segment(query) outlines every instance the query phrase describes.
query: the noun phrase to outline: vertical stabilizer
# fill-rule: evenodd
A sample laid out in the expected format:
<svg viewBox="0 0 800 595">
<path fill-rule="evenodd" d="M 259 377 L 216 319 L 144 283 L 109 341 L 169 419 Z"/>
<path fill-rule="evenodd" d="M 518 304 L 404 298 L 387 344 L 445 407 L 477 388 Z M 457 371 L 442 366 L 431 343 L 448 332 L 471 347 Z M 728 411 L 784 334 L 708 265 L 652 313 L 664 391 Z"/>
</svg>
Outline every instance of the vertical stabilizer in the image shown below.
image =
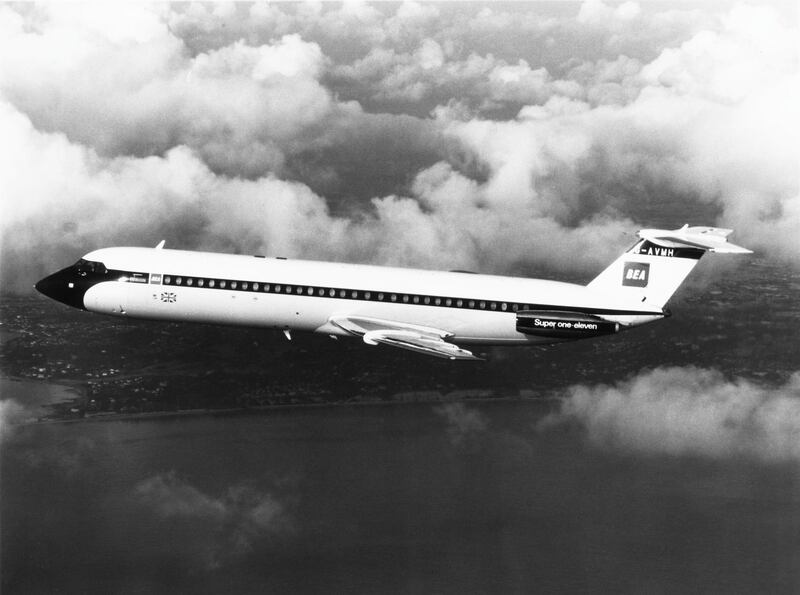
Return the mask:
<svg viewBox="0 0 800 595">
<path fill-rule="evenodd" d="M 728 243 L 726 238 L 732 230 L 707 227 L 687 227 L 676 230 L 645 229 L 638 232 L 639 240 L 586 287 L 596 291 L 617 297 L 622 296 L 631 301 L 644 303 L 656 307 L 663 307 L 707 251 L 730 253 L 751 253 L 747 249 Z"/>
</svg>

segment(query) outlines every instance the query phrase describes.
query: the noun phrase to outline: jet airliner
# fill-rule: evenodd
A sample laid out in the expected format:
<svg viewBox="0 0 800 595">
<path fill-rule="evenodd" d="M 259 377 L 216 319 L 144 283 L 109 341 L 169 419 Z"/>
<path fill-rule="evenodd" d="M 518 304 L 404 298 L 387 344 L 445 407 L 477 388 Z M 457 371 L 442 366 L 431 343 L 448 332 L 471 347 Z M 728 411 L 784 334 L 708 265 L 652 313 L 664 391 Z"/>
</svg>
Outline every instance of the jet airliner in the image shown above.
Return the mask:
<svg viewBox="0 0 800 595">
<path fill-rule="evenodd" d="M 154 248 L 126 247 L 103 248 L 86 254 L 80 261 L 39 281 L 34 287 L 44 295 L 79 309 L 121 317 L 252 326 L 282 330 L 289 339 L 293 330 L 323 333 L 333 337 L 356 336 L 371 345 L 383 344 L 453 360 L 481 359 L 464 346 L 545 344 L 611 334 L 670 316 L 665 304 L 705 252 L 752 253 L 726 240 L 732 229 L 685 226 L 676 230 L 645 229 L 638 232 L 636 243 L 587 285 L 525 278 L 298 260 L 165 249 L 163 241 Z"/>
</svg>

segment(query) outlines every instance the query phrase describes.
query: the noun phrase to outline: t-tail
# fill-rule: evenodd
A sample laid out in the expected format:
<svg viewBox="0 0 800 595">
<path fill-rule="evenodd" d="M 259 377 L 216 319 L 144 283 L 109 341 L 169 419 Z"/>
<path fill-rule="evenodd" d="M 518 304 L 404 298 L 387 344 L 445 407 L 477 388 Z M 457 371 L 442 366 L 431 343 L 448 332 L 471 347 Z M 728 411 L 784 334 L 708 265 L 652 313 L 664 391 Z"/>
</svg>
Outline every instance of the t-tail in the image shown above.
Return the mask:
<svg viewBox="0 0 800 595">
<path fill-rule="evenodd" d="M 705 252 L 732 253 L 744 254 L 752 251 L 728 242 L 727 237 L 733 230 L 709 227 L 691 227 L 685 225 L 677 230 L 644 229 L 637 232 L 639 240 L 588 285 L 589 289 L 605 294 L 628 299 L 655 307 L 663 308 L 667 302 L 696 265 Z"/>
</svg>

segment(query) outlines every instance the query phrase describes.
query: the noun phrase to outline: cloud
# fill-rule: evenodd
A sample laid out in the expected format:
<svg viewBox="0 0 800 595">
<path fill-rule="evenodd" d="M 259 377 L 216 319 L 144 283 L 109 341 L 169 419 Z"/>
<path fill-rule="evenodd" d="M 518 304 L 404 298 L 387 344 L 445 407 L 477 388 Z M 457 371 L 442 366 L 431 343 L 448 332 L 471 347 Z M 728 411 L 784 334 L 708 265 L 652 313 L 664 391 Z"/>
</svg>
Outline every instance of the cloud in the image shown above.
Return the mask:
<svg viewBox="0 0 800 595">
<path fill-rule="evenodd" d="M 620 23 L 625 23 L 635 19 L 641 14 L 641 9 L 638 3 L 628 1 L 613 7 L 606 4 L 600 0 L 587 0 L 581 4 L 577 17 L 578 23 L 604 27 L 613 27 Z"/>
<path fill-rule="evenodd" d="M 514 120 L 496 121 L 439 109 L 446 133 L 489 170 L 486 191 L 498 196 L 517 197 L 550 219 L 576 226 L 600 209 L 639 220 L 660 201 L 713 205 L 719 212 L 719 223 L 735 227 L 741 242 L 792 262 L 800 262 L 800 249 L 791 231 L 800 223 L 798 152 L 800 145 L 800 88 L 796 52 L 791 49 L 796 32 L 780 23 L 775 13 L 766 7 L 735 7 L 716 31 L 700 31 L 677 48 L 666 48 L 649 63 L 621 56 L 613 62 L 601 60 L 574 68 L 566 77 L 581 87 L 579 94 L 549 90 L 540 104 L 525 106 Z"/>
<path fill-rule="evenodd" d="M 100 245 L 150 245 L 166 237 L 172 247 L 220 250 L 516 274 L 547 268 L 590 279 L 630 243 L 630 233 L 641 226 L 705 223 L 736 227 L 738 242 L 791 262 L 800 262 L 794 231 L 800 221 L 797 161 L 799 87 L 793 27 L 775 7 L 758 5 L 662 8 L 649 5 L 589 3 L 570 9 L 548 5 L 462 6 L 416 4 L 127 6 L 123 17 L 96 6 L 0 6 L 0 197 L 3 216 L 1 266 L 4 288 L 27 289 L 35 278 Z"/>
<path fill-rule="evenodd" d="M 291 34 L 255 47 L 240 41 L 190 57 L 180 39 L 174 36 L 155 9 L 128 7 L 135 16 L 121 36 L 117 29 L 100 27 L 96 18 L 105 13 L 91 5 L 74 8 L 38 7 L 24 19 L 7 7 L 0 11 L 0 28 L 6 33 L 0 41 L 0 90 L 13 105 L 21 107 L 39 130 L 64 132 L 70 140 L 90 146 L 104 156 L 160 154 L 180 144 L 193 148 L 214 171 L 249 176 L 280 171 L 295 143 L 306 135 L 315 136 L 312 128 L 335 116 L 336 106 L 331 95 L 318 81 L 325 60 L 318 45 Z M 21 62 L 19 55 L 30 57 Z"/>
<path fill-rule="evenodd" d="M 572 231 L 545 217 L 527 223 L 520 219 L 528 205 L 515 205 L 512 199 L 492 195 L 493 186 L 482 188 L 444 164 L 421 172 L 412 186 L 418 198 L 389 196 L 372 200 L 373 212 L 354 219 L 332 216 L 325 200 L 303 184 L 270 176 L 251 180 L 216 175 L 192 150 L 179 145 L 162 156 L 106 158 L 93 150 L 70 142 L 63 134 L 38 132 L 27 117 L 0 102 L 0 118 L 7 133 L 2 155 L 5 168 L 18 174 L 0 177 L 0 195 L 14 198 L 3 204 L 2 266 L 4 279 L 14 280 L 20 290 L 50 270 L 63 266 L 65 253 L 76 259 L 91 246 L 146 244 L 168 238 L 172 246 L 252 253 L 261 253 L 429 267 L 501 269 L 528 256 L 538 245 L 540 262 L 565 262 L 570 259 L 558 247 L 565 233 L 575 241 L 575 251 L 592 245 L 594 234 L 610 235 L 620 244 L 626 241 L 621 232 L 630 228 L 615 221 L 598 221 Z M 613 248 L 581 263 L 600 264 L 597 259 L 611 260 Z"/>
<path fill-rule="evenodd" d="M 286 535 L 294 530 L 294 521 L 286 505 L 271 494 L 260 492 L 244 483 L 230 487 L 218 498 L 213 497 L 177 477 L 173 471 L 144 479 L 134 486 L 133 496 L 137 502 L 161 518 L 190 523 L 201 537 L 200 549 L 204 560 L 214 568 L 233 558 L 246 554 L 260 541 Z"/>
<path fill-rule="evenodd" d="M 137 484 L 135 488 L 135 492 L 138 499 L 150 507 L 159 515 L 167 518 L 174 517 L 193 517 L 218 522 L 222 521 L 229 513 L 229 508 L 224 502 L 212 498 L 204 494 L 194 487 L 177 479 L 174 473 L 170 473 L 150 477 Z"/>
<path fill-rule="evenodd" d="M 447 54 L 442 46 L 435 39 L 424 39 L 413 52 L 397 53 L 394 49 L 379 47 L 353 63 L 341 65 L 332 69 L 330 76 L 331 82 L 346 94 L 352 96 L 355 88 L 359 97 L 373 105 L 409 109 L 424 116 L 434 106 L 456 99 L 480 110 L 501 109 L 507 104 L 515 106 L 542 102 L 555 93 L 580 95 L 580 86 L 568 81 L 554 80 L 545 67 L 533 69 L 524 58 L 510 63 L 491 54 L 481 56 L 473 53 L 463 59 L 455 59 Z"/>
<path fill-rule="evenodd" d="M 41 435 L 35 434 L 5 432 L 3 438 L 9 438 L 15 441 L 12 451 L 14 456 L 19 458 L 26 467 L 37 469 L 42 469 L 69 478 L 76 478 L 84 474 L 88 468 L 91 468 L 96 459 L 96 441 L 83 435 L 71 440 L 54 441 L 49 439 L 43 441 Z M 57 429 L 45 429 L 39 431 L 46 433 L 56 433 Z"/>
<path fill-rule="evenodd" d="M 433 408 L 434 412 L 442 418 L 447 424 L 446 432 L 452 445 L 457 447 L 470 443 L 483 434 L 488 429 L 488 422 L 484 415 L 476 409 L 470 408 L 463 403 L 450 403 Z"/>
<path fill-rule="evenodd" d="M 8 440 L 12 436 L 15 425 L 25 421 L 30 417 L 28 412 L 23 406 L 13 399 L 0 399 L 0 445 L 4 440 Z"/>
<path fill-rule="evenodd" d="M 568 389 L 560 405 L 560 410 L 544 419 L 538 426 L 539 431 L 548 431 L 560 425 L 575 425 L 584 432 L 588 441 L 598 447 L 625 452 L 682 456 L 698 456 L 718 459 L 743 457 L 770 462 L 800 462 L 800 372 L 796 372 L 783 386 L 772 388 L 761 386 L 744 379 L 727 380 L 720 372 L 705 369 L 672 367 L 652 370 L 612 386 L 574 386 Z"/>
</svg>

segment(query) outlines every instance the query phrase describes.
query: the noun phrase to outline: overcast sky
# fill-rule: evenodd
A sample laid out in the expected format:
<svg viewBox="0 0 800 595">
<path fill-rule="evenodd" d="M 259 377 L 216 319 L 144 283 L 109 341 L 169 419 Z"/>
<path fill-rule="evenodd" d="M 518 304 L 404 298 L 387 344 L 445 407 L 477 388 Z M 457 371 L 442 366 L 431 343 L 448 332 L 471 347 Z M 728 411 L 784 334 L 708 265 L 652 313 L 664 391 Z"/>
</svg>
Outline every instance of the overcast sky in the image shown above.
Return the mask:
<svg viewBox="0 0 800 595">
<path fill-rule="evenodd" d="M 798 24 L 794 3 L 589 3 L 409 3 L 162 5 L 1 5 L 0 12 L 0 183 L 3 289 L 27 289 L 38 277 L 101 245 L 150 245 L 166 238 L 168 247 L 513 273 L 545 268 L 590 278 L 631 241 L 631 231 L 653 225 L 714 224 L 736 228 L 735 242 L 796 265 L 800 260 L 800 193 L 798 189 Z"/>
</svg>

